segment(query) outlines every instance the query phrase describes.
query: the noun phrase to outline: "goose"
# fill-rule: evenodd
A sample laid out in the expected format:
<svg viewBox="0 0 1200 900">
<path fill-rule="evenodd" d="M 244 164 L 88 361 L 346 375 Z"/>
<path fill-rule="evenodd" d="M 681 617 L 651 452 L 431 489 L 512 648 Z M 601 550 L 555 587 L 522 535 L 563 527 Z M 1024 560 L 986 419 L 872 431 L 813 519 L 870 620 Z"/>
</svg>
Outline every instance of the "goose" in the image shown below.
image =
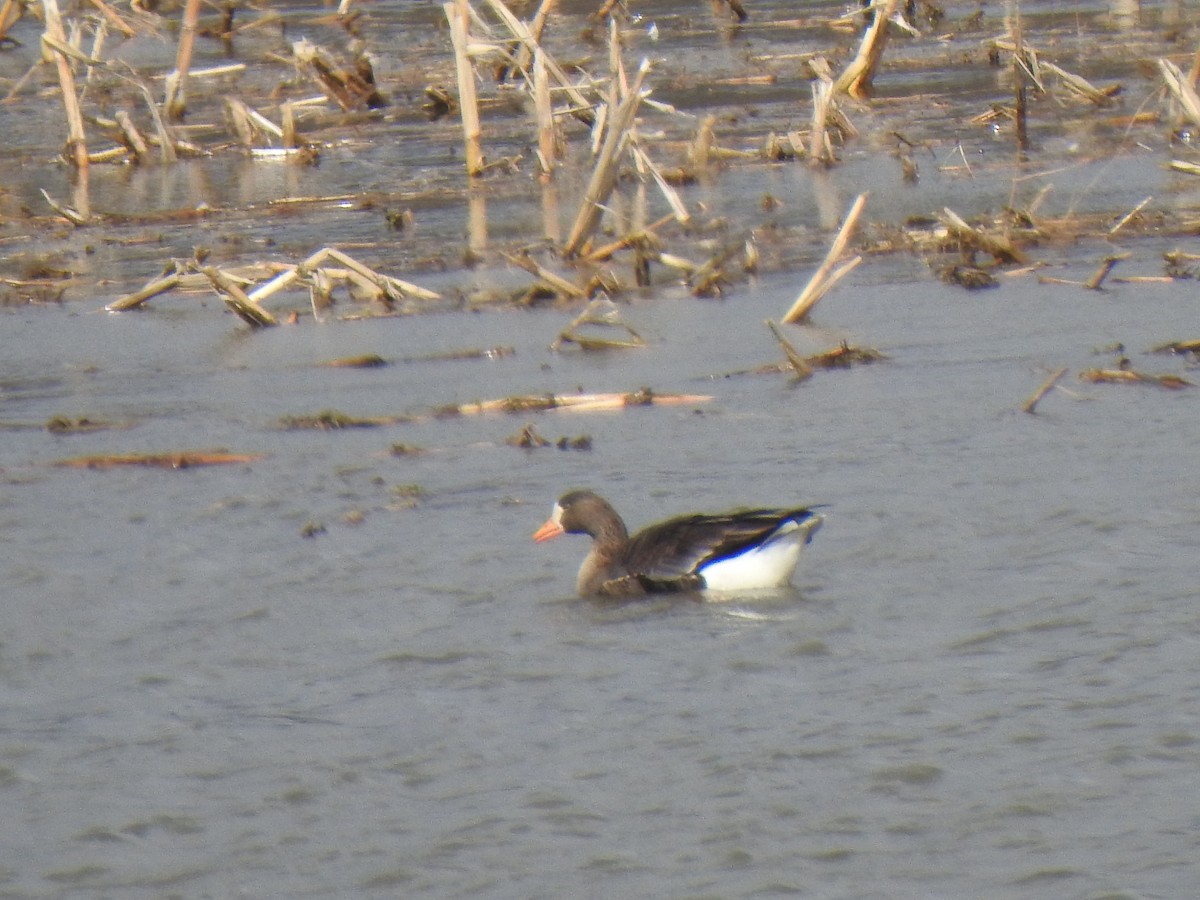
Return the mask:
<svg viewBox="0 0 1200 900">
<path fill-rule="evenodd" d="M 592 490 L 572 490 L 558 499 L 549 518 L 533 535 L 534 542 L 542 543 L 564 534 L 588 534 L 593 544 L 579 571 L 576 588 L 581 596 L 633 597 L 651 593 L 705 591 L 734 592 L 783 587 L 790 583 L 803 546 L 809 542 L 824 520 L 809 507 L 744 509 L 724 513 L 683 515 L 647 527 L 630 537 L 625 524 L 612 505 Z"/>
</svg>

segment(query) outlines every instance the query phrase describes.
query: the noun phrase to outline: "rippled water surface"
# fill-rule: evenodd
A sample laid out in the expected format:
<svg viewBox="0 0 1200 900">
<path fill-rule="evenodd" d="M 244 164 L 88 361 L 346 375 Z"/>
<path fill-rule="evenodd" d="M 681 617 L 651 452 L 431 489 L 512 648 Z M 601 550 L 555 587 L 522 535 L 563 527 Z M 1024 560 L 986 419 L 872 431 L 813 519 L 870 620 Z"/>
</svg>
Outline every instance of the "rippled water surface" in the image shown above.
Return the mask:
<svg viewBox="0 0 1200 900">
<path fill-rule="evenodd" d="M 1200 883 L 1200 626 L 1195 607 L 1200 501 L 1192 467 L 1200 437 L 1197 390 L 1080 382 L 1078 371 L 1117 365 L 1118 342 L 1136 370 L 1200 380 L 1186 359 L 1147 352 L 1164 341 L 1195 338 L 1195 282 L 1108 284 L 1102 293 L 1017 275 L 982 293 L 944 285 L 915 257 L 872 256 L 788 334 L 806 354 L 846 341 L 879 348 L 889 359 L 791 384 L 785 374 L 736 374 L 780 358 L 763 319 L 781 317 L 809 274 L 778 267 L 734 286 L 724 300 L 698 300 L 666 277 L 620 307 L 648 348 L 595 354 L 547 349 L 579 308 L 501 309 L 289 326 L 252 333 L 211 298 L 179 295 L 117 317 L 99 310 L 121 291 L 0 311 L 0 897 L 497 897 L 1178 898 Z M 560 492 L 581 485 L 602 490 L 635 527 L 674 513 L 763 504 L 829 503 L 826 524 L 804 556 L 793 591 L 708 604 L 679 600 L 606 607 L 571 596 L 585 540 L 529 541 Z M 885 211 L 1004 204 L 1013 173 L 926 174 L 908 195 L 864 161 L 852 159 L 825 178 L 800 167 L 731 172 L 686 196 L 747 211 L 765 191 L 789 197 L 813 228 L 838 215 L 873 177 Z M 356 417 L 419 414 L 445 404 L 544 392 L 630 391 L 644 385 L 712 400 L 616 412 L 432 417 L 376 428 L 284 430 L 283 418 L 334 409 Z M 1196 207 L 1195 189 L 1161 171 L 1161 145 L 1101 163 L 1118 199 L 1092 186 L 1098 170 L 1073 162 L 1057 183 L 1084 206 L 1126 209 L 1151 193 L 1183 210 Z M 1192 242 L 1152 237 L 1084 241 L 1034 250 L 1057 278 L 1087 280 L 1103 255 L 1128 250 L 1120 274 L 1159 275 L 1162 253 Z M 54 464 L 83 454 L 162 453 L 209 447 L 264 457 L 225 467 L 77 469 Z M 494 258 L 477 270 L 424 275 L 465 294 L 514 277 Z M 454 202 L 419 219 L 460 256 L 466 212 Z M 518 449 L 505 441 L 528 422 L 548 438 L 591 436 L 592 450 Z M 312 250 L 328 237 L 300 220 L 275 226 L 273 238 Z M 43 426 L 56 415 L 124 426 L 80 434 L 53 434 Z M 1055 368 L 1072 372 L 1029 416 L 1019 407 Z M 741 54 L 788 43 L 766 29 L 733 37 Z M 124 259 L 130 283 L 151 278 L 156 248 Z M 390 366 L 333 370 L 318 363 L 372 352 Z M 498 359 L 435 359 L 436 353 L 510 346 Z M 705 4 L 694 4 L 696 42 L 716 28 Z M 677 24 L 683 3 L 648 7 Z M 492 237 L 529 219 L 495 220 Z"/>
</svg>

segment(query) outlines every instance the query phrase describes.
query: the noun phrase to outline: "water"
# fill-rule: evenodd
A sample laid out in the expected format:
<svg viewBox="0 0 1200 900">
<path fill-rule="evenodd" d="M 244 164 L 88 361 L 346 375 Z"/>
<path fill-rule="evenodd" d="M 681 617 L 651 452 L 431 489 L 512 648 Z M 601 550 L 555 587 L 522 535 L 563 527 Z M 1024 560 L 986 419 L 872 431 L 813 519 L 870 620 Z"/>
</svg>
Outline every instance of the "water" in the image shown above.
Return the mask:
<svg viewBox="0 0 1200 900">
<path fill-rule="evenodd" d="M 401 319 L 340 328 L 301 326 L 247 336 L 214 308 L 114 318 L 43 309 L 5 312 L 4 421 L 37 423 L 57 414 L 136 420 L 132 429 L 71 437 L 18 429 L 6 434 L 0 504 L 6 627 L 0 650 L 5 896 L 324 896 L 372 891 L 409 896 L 1031 896 L 1174 896 L 1195 876 L 1196 624 L 1192 606 L 1198 508 L 1183 468 L 1198 435 L 1190 392 L 1068 384 L 1028 417 L 1016 409 L 1052 366 L 1096 364 L 1092 348 L 1119 337 L 1140 350 L 1187 327 L 1188 286 L 1121 287 L 1108 296 L 1023 281 L 998 292 L 970 294 L 924 282 L 889 283 L 885 262 L 827 301 L 800 341 L 844 337 L 886 349 L 892 360 L 789 387 L 783 376 L 709 377 L 777 356 L 761 321 L 790 302 L 790 283 L 767 279 L 727 303 L 665 297 L 626 311 L 652 348 L 615 356 L 552 355 L 545 349 L 568 312 L 448 317 Z M 777 501 L 831 502 L 827 524 L 806 552 L 793 593 L 715 606 L 676 602 L 601 608 L 570 597 L 582 541 L 535 547 L 528 538 L 563 488 L 587 484 L 603 489 L 636 525 L 673 512 Z M 533 418 L 546 436 L 592 434 L 592 452 L 520 451 L 502 442 L 526 420 L 502 415 L 331 433 L 278 431 L 278 417 L 331 406 L 356 414 L 414 411 L 429 403 L 575 385 L 713 393 L 704 406 Z M 255 465 L 189 470 L 62 470 L 47 463 L 78 453 L 218 447 L 270 455 Z M 513 344 L 517 354 L 496 361 L 399 363 L 379 370 L 330 371 L 311 364 L 344 353 L 373 351 L 394 359 L 483 342 Z M 1134 354 L 1141 369 L 1182 371 L 1174 360 Z M 390 456 L 396 441 L 424 447 L 422 456 Z M 400 489 L 413 483 L 423 492 L 410 509 Z"/>
<path fill-rule="evenodd" d="M 917 255 L 872 256 L 788 335 L 807 353 L 849 342 L 880 348 L 889 360 L 792 384 L 782 374 L 732 375 L 781 357 L 762 319 L 782 316 L 812 268 L 796 266 L 865 185 L 875 223 L 952 206 L 967 215 L 1054 184 L 1049 210 L 1122 214 L 1144 197 L 1186 216 L 1196 189 L 1156 165 L 1174 151 L 1161 127 L 1101 161 L 1069 147 L 1069 129 L 1049 129 L 1032 179 L 1000 142 L 970 131 L 972 177 L 923 162 L 920 184 L 905 189 L 867 136 L 826 176 L 801 166 L 736 166 L 685 190 L 686 199 L 757 229 L 765 268 L 718 300 L 696 301 L 657 267 L 654 288 L 622 297 L 622 314 L 650 346 L 606 355 L 546 349 L 579 309 L 507 308 L 248 330 L 209 296 L 172 294 L 138 313 L 109 316 L 100 307 L 199 242 L 230 262 L 307 256 L 332 234 L 361 240 L 372 263 L 460 298 L 525 280 L 492 251 L 471 271 L 460 265 L 468 218 L 465 192 L 429 189 L 458 181 L 426 142 L 411 151 L 421 164 L 395 188 L 418 196 L 418 234 L 389 237 L 363 208 L 271 220 L 254 210 L 204 223 L 47 234 L 44 245 L 89 268 L 62 304 L 0 307 L 0 805 L 0 897 L 466 897 L 1171 898 L 1189 895 L 1200 876 L 1195 788 L 1200 745 L 1195 566 L 1200 505 L 1189 465 L 1200 434 L 1194 391 L 1080 383 L 1079 370 L 1115 366 L 1119 341 L 1136 369 L 1200 379 L 1187 360 L 1146 352 L 1164 341 L 1194 338 L 1194 284 L 1108 284 L 1104 293 L 1006 276 L 999 290 L 970 293 L 940 284 Z M 712 604 L 667 600 L 611 607 L 571 596 L 584 540 L 534 546 L 529 537 L 565 489 L 600 489 L 635 527 L 674 513 L 766 504 L 830 503 L 826 523 L 802 558 L 794 590 Z M 271 196 L 381 189 L 405 152 L 383 121 L 308 174 L 226 165 L 95 175 L 95 201 L 173 209 L 201 191 L 187 181 L 199 171 L 222 203 L 257 203 Z M 282 418 L 334 409 L 360 417 L 424 412 L 444 404 L 555 391 L 632 389 L 712 395 L 711 402 L 615 412 L 469 416 L 332 432 L 283 430 Z M 1105 254 L 1129 250 L 1116 274 L 1158 275 L 1163 254 L 1190 239 L 1123 236 L 1033 247 L 1053 276 L 1086 280 Z M 647 3 L 668 48 L 681 32 L 736 71 L 743 46 L 782 52 L 786 36 L 751 29 L 728 41 L 707 16 Z M 86 470 L 53 465 L 76 455 L 218 448 L 265 458 L 226 468 Z M 484 183 L 493 248 L 537 238 L 544 199 L 521 178 Z M 548 438 L 592 436 L 592 451 L 518 450 L 504 441 L 530 421 Z M 83 417 L 124 427 L 58 436 L 42 427 L 52 416 Z M 1029 416 L 1019 406 L 1058 366 L 1072 372 Z M 501 346 L 516 350 L 498 359 L 428 360 L 430 353 Z M 392 362 L 382 369 L 329 369 L 318 363 L 370 352 Z M 855 113 L 880 133 L 895 113 L 886 99 Z M 779 196 L 778 230 L 762 227 L 762 194 Z M 434 22 L 436 14 L 382 6 L 405 25 Z M 945 161 L 959 136 L 944 125 L 931 156 Z M 419 266 L 432 250 L 455 264 Z M 271 307 L 305 309 L 295 294 Z M 595 4 L 563 4 L 578 19 Z"/>
</svg>

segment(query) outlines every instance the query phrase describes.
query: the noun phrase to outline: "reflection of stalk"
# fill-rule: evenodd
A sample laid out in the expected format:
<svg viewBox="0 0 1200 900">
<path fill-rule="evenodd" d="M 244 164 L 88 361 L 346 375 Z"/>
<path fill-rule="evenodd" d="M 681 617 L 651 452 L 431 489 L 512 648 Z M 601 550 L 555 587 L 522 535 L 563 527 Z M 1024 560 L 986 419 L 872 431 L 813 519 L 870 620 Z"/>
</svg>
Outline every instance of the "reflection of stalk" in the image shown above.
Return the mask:
<svg viewBox="0 0 1200 900">
<path fill-rule="evenodd" d="M 468 35 L 469 12 L 466 0 L 444 3 L 444 11 L 450 26 L 451 38 L 455 54 L 458 86 L 460 113 L 464 131 L 464 143 L 468 176 L 475 177 L 483 172 L 483 159 L 480 141 L 481 131 L 474 78 L 474 71 L 469 58 Z"/>
<path fill-rule="evenodd" d="M 67 47 L 68 43 L 56 0 L 42 0 L 46 23 L 46 33 L 52 45 L 57 44 L 53 51 L 54 59 L 60 83 L 69 131 L 66 158 L 80 170 L 88 168 L 88 155 L 83 121 L 76 93 L 74 78 L 70 63 L 63 52 L 57 47 Z"/>
</svg>

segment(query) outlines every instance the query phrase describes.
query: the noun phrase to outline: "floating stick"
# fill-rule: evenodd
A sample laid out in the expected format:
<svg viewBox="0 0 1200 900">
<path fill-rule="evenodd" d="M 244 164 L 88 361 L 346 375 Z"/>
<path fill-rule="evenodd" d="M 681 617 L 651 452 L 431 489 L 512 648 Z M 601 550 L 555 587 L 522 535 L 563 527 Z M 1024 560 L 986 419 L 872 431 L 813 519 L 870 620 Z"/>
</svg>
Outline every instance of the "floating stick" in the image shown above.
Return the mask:
<svg viewBox="0 0 1200 900">
<path fill-rule="evenodd" d="M 178 286 L 183 278 L 178 270 L 170 274 L 152 281 L 139 290 L 124 296 L 106 305 L 105 310 L 111 312 L 120 312 L 136 308 L 153 297 L 171 290 Z"/>
<path fill-rule="evenodd" d="M 1100 266 L 1090 279 L 1084 283 L 1084 287 L 1091 290 L 1099 290 L 1104 280 L 1118 262 L 1130 258 L 1131 254 L 1127 252 L 1126 253 L 1111 255 L 1106 257 L 1102 262 Z"/>
<path fill-rule="evenodd" d="M 789 363 L 793 369 L 797 380 L 803 380 L 812 376 L 814 370 L 786 337 L 778 325 L 772 319 L 766 319 L 765 323 L 780 344 Z"/>
<path fill-rule="evenodd" d="M 1139 203 L 1116 223 L 1108 232 L 1110 236 L 1114 235 L 1127 224 L 1147 205 L 1153 200 L 1153 196 L 1148 196 Z"/>
<path fill-rule="evenodd" d="M 1069 370 L 1065 367 L 1059 369 L 1048 378 L 1043 383 L 1025 402 L 1021 407 L 1024 412 L 1030 414 L 1034 414 L 1036 405 L 1057 383 Z"/>
<path fill-rule="evenodd" d="M 209 451 L 187 451 L 157 454 L 140 453 L 130 454 L 92 455 L 59 460 L 53 464 L 61 467 L 95 469 L 106 469 L 124 466 L 139 466 L 169 469 L 181 469 L 199 466 L 241 464 L 249 464 L 266 458 L 266 454 L 253 453 L 247 454 L 237 454 L 219 450 Z"/>
</svg>

